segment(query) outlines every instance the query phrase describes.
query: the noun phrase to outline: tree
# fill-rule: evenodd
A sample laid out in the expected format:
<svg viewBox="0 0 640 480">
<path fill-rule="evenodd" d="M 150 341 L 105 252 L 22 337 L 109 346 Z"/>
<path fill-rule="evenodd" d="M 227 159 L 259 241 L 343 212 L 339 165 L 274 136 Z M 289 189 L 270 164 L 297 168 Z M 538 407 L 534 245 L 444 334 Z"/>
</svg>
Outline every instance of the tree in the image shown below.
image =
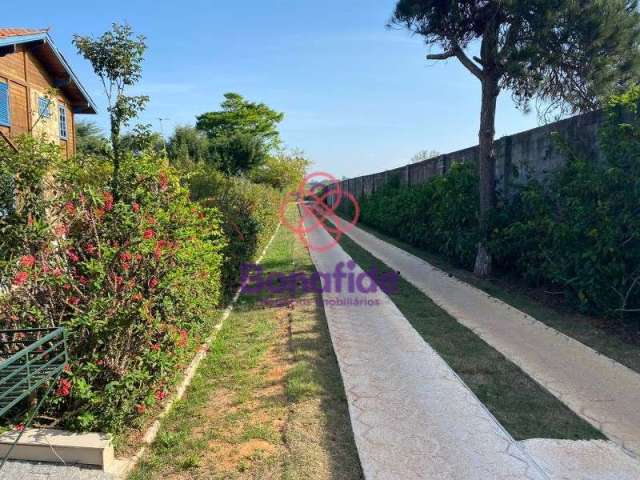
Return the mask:
<svg viewBox="0 0 640 480">
<path fill-rule="evenodd" d="M 433 158 L 437 157 L 441 155 L 440 152 L 433 150 L 422 150 L 417 153 L 412 157 L 411 162 L 412 163 L 417 163 Z"/>
<path fill-rule="evenodd" d="M 114 23 L 111 30 L 106 32 L 97 38 L 86 36 L 74 35 L 73 43 L 81 54 L 91 63 L 96 74 L 101 80 L 108 104 L 108 111 L 110 115 L 111 132 L 111 154 L 113 165 L 112 192 L 114 197 L 118 198 L 120 168 L 123 152 L 121 141 L 121 130 L 142 111 L 149 99 L 147 96 L 134 96 L 126 95 L 127 89 L 135 84 L 140 80 L 142 72 L 142 63 L 146 49 L 145 36 L 134 37 L 132 28 L 128 25 L 122 25 Z"/>
<path fill-rule="evenodd" d="M 93 122 L 80 120 L 75 124 L 76 134 L 76 149 L 78 153 L 82 155 L 105 156 L 109 155 L 109 143 L 107 139 L 103 134 L 100 128 Z"/>
<path fill-rule="evenodd" d="M 264 161 L 270 153 L 279 147 L 281 142 L 277 125 L 284 119 L 284 114 L 275 111 L 263 103 L 249 102 L 237 93 L 225 93 L 225 99 L 221 104 L 221 110 L 205 113 L 197 117 L 196 128 L 206 134 L 209 140 L 210 161 L 218 163 L 221 169 L 230 174 L 242 173 L 250 170 Z"/>
<path fill-rule="evenodd" d="M 282 152 L 274 156 L 269 156 L 264 163 L 253 170 L 250 175 L 251 180 L 256 183 L 267 184 L 281 191 L 288 189 L 295 190 L 298 184 L 303 180 L 306 170 L 311 162 L 306 158 L 302 152 L 296 151 L 290 153 Z"/>
<path fill-rule="evenodd" d="M 184 166 L 192 166 L 199 163 L 209 163 L 209 145 L 207 136 L 202 132 L 191 126 L 178 126 L 168 141 L 168 151 L 169 157 L 174 164 Z"/>
<path fill-rule="evenodd" d="M 640 18 L 637 0 L 398 0 L 391 22 L 402 26 L 423 37 L 427 46 L 437 46 L 442 50 L 426 56 L 431 60 L 444 60 L 455 58 L 481 82 L 481 107 L 479 139 L 479 210 L 481 234 L 474 270 L 478 276 L 488 276 L 491 271 L 491 256 L 487 247 L 490 220 L 495 206 L 495 156 L 494 147 L 496 103 L 500 90 L 510 90 L 517 105 L 526 109 L 534 98 L 570 113 L 597 108 L 604 96 L 633 82 L 639 71 L 638 49 L 640 45 Z M 479 56 L 472 54 L 479 42 Z"/>
<path fill-rule="evenodd" d="M 241 175 L 264 163 L 268 156 L 267 152 L 259 138 L 254 137 L 249 134 L 236 134 L 232 136 L 209 140 L 209 160 L 211 165 L 216 167 L 228 175 Z"/>
<path fill-rule="evenodd" d="M 270 149 L 279 146 L 280 138 L 277 126 L 284 118 L 284 114 L 275 111 L 263 103 L 256 103 L 247 101 L 240 95 L 236 93 L 224 93 L 225 100 L 221 104 L 222 110 L 205 113 L 197 117 L 196 128 L 205 132 L 210 139 L 230 138 L 239 135 L 248 135 L 257 139 Z"/>
</svg>

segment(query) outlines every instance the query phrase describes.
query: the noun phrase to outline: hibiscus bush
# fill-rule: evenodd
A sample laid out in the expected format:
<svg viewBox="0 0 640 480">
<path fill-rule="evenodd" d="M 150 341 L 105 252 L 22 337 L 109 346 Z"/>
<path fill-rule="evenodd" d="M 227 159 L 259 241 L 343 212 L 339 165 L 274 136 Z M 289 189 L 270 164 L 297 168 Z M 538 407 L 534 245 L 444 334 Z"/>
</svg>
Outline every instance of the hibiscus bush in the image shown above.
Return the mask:
<svg viewBox="0 0 640 480">
<path fill-rule="evenodd" d="M 62 326 L 67 327 L 71 362 L 46 409 L 68 427 L 83 430 L 118 431 L 133 417 L 164 398 L 181 365 L 187 362 L 195 347 L 211 328 L 212 314 L 221 297 L 223 256 L 226 245 L 220 213 L 214 208 L 207 208 L 191 201 L 177 174 L 164 160 L 151 153 L 125 159 L 121 167 L 120 198 L 114 198 L 108 187 L 107 174 L 91 180 L 86 173 L 96 159 L 62 161 L 51 145 L 25 137 L 19 141 L 20 153 L 0 150 L 3 178 L 15 179 L 5 184 L 16 186 L 16 200 L 6 206 L 0 219 L 2 270 L 5 292 L 0 299 L 0 321 L 5 329 Z M 102 162 L 95 171 L 105 171 Z"/>
</svg>

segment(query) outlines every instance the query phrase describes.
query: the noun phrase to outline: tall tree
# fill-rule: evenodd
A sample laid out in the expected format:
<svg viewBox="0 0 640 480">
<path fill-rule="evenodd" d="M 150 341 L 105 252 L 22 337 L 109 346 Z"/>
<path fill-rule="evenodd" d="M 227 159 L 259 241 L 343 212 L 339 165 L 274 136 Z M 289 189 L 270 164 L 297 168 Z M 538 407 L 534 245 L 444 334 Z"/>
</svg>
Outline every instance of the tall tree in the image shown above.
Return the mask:
<svg viewBox="0 0 640 480">
<path fill-rule="evenodd" d="M 518 106 L 526 108 L 534 98 L 570 113 L 597 108 L 604 96 L 636 80 L 639 71 L 640 19 L 637 0 L 398 0 L 391 22 L 403 26 L 422 37 L 427 45 L 441 50 L 426 56 L 431 60 L 456 59 L 481 82 L 481 108 L 479 137 L 480 217 L 481 234 L 474 272 L 481 277 L 491 273 L 491 256 L 487 246 L 490 219 L 495 206 L 495 156 L 494 147 L 496 103 L 500 90 L 509 90 Z M 479 55 L 472 54 L 479 46 Z"/>
<path fill-rule="evenodd" d="M 263 163 L 271 152 L 279 147 L 281 143 L 278 128 L 278 124 L 284 119 L 284 114 L 277 112 L 264 104 L 247 101 L 240 95 L 236 93 L 225 93 L 225 99 L 221 104 L 221 110 L 205 113 L 197 117 L 196 128 L 207 135 L 209 142 L 209 150 L 208 161 L 229 174 L 240 174 L 245 173 Z"/>
<path fill-rule="evenodd" d="M 205 132 L 210 139 L 217 140 L 242 135 L 248 135 L 258 140 L 268 148 L 277 147 L 280 143 L 278 125 L 284 118 L 284 114 L 275 111 L 263 103 L 256 103 L 245 100 L 242 96 L 236 93 L 225 93 L 225 99 L 221 104 L 221 110 L 205 113 L 197 117 L 196 128 Z"/>
<path fill-rule="evenodd" d="M 134 36 L 131 26 L 114 23 L 111 30 L 96 38 L 89 36 L 74 35 L 73 42 L 78 50 L 91 64 L 96 74 L 101 80 L 108 104 L 108 111 L 110 115 L 113 170 L 112 187 L 114 197 L 118 196 L 120 166 L 123 153 L 121 142 L 121 134 L 122 128 L 128 126 L 129 122 L 141 112 L 148 101 L 148 96 L 132 96 L 126 94 L 128 88 L 134 85 L 140 80 L 142 73 L 142 66 L 146 45 L 144 36 Z"/>
</svg>

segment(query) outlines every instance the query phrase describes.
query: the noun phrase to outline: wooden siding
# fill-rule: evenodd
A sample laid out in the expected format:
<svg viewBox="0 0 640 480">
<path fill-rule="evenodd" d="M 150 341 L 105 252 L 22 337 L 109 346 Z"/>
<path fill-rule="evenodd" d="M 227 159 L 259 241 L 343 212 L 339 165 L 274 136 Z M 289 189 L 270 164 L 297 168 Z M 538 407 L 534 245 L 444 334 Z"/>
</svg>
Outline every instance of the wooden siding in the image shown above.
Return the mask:
<svg viewBox="0 0 640 480">
<path fill-rule="evenodd" d="M 36 91 L 42 95 L 54 87 L 53 82 L 43 66 L 24 45 L 19 45 L 14 53 L 0 57 L 0 82 L 4 82 L 9 84 L 11 127 L 0 126 L 0 130 L 9 136 L 13 136 L 33 131 L 38 108 Z M 65 155 L 70 156 L 75 153 L 75 118 L 68 99 L 58 89 L 58 93 L 55 104 L 51 106 L 52 114 L 52 120 L 56 122 L 56 127 L 51 126 L 46 130 L 51 139 L 59 142 Z M 58 104 L 64 104 L 67 114 L 67 140 L 59 138 L 57 123 L 58 115 Z M 40 133 L 41 129 L 36 126 L 35 133 Z"/>
</svg>

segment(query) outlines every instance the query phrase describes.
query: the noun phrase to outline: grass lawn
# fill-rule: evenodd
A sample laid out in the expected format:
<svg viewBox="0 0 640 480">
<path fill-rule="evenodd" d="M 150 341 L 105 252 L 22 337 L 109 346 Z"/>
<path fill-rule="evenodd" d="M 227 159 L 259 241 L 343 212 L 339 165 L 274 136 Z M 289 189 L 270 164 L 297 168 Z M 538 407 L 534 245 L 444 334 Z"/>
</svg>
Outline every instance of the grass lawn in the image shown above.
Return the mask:
<svg viewBox="0 0 640 480">
<path fill-rule="evenodd" d="M 331 479 L 361 479 L 362 475 L 352 434 L 345 395 L 322 308 L 315 295 L 302 295 L 279 306 L 268 305 L 255 296 L 243 295 L 215 340 L 185 396 L 165 419 L 157 439 L 131 476 L 131 480 L 154 479 Z M 287 229 L 282 228 L 262 262 L 266 272 L 314 271 L 307 251 Z M 293 207 L 288 214 L 298 215 Z"/>
<path fill-rule="evenodd" d="M 545 324 L 573 338 L 640 374 L 640 333 L 628 327 L 624 329 L 617 321 L 587 316 L 577 313 L 562 303 L 558 297 L 545 292 L 541 289 L 534 289 L 526 286 L 522 280 L 509 277 L 499 277 L 488 279 L 480 279 L 471 272 L 455 266 L 443 256 L 432 254 L 383 234 L 370 227 L 359 224 L 358 227 L 426 261 L 461 280 L 470 284 L 530 315 Z"/>
<path fill-rule="evenodd" d="M 430 299 L 404 279 L 400 278 L 398 291 L 389 296 L 417 331 L 441 356 L 472 390 L 516 440 L 535 438 L 582 439 L 604 439 L 601 433 L 579 417 L 510 361 L 475 334 L 433 303 Z M 343 236 L 339 245 L 365 270 L 375 267 L 380 271 L 390 271 L 389 267 L 356 244 L 348 236 Z"/>
</svg>

